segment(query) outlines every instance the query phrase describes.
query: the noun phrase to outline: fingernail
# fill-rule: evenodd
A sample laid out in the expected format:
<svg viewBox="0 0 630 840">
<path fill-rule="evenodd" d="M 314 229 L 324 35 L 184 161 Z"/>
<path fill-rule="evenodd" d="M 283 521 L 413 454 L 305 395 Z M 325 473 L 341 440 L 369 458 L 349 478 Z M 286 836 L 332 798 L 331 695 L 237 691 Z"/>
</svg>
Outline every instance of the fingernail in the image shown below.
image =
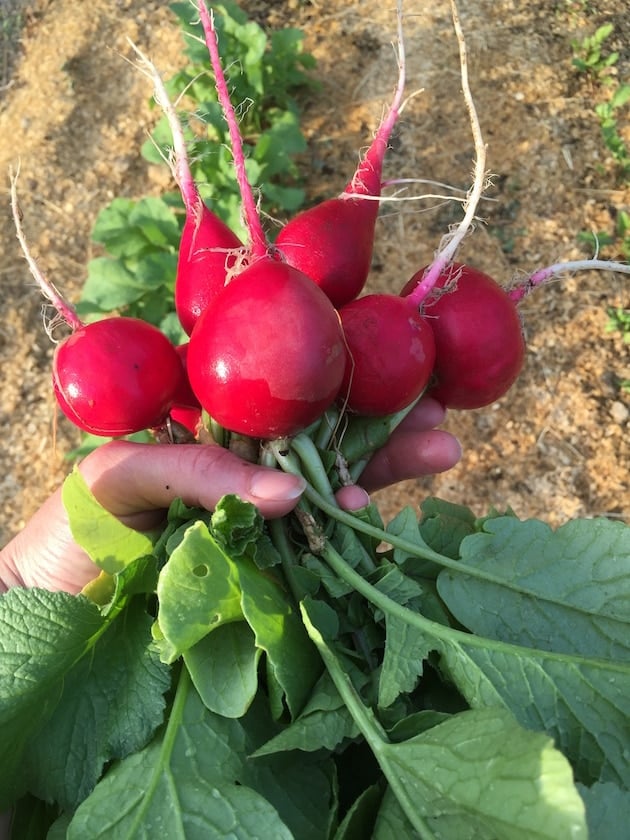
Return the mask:
<svg viewBox="0 0 630 840">
<path fill-rule="evenodd" d="M 288 501 L 298 499 L 302 494 L 306 486 L 306 482 L 304 478 L 280 472 L 274 469 L 266 471 L 259 471 L 252 478 L 250 484 L 250 493 L 258 499 L 270 501 Z"/>
<path fill-rule="evenodd" d="M 356 485 L 349 485 L 340 488 L 335 495 L 339 505 L 346 510 L 351 511 L 359 510 L 370 504 L 370 497 L 365 489 Z"/>
</svg>

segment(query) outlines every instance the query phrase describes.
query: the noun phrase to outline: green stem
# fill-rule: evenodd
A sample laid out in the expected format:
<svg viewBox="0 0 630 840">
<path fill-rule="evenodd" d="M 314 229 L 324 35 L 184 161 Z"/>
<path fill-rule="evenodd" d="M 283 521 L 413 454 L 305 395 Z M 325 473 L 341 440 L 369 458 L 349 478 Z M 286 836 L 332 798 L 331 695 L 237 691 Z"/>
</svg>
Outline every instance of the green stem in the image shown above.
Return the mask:
<svg viewBox="0 0 630 840">
<path fill-rule="evenodd" d="M 307 594 L 295 577 L 294 568 L 298 562 L 288 537 L 286 527 L 286 523 L 284 519 L 268 520 L 268 527 L 274 545 L 280 555 L 283 573 L 297 605 Z"/>
<path fill-rule="evenodd" d="M 323 464 L 317 448 L 312 440 L 307 436 L 303 434 L 299 434 L 292 439 L 291 448 L 298 456 L 304 469 L 305 475 L 310 482 L 321 495 L 328 500 L 330 504 L 336 505 L 334 493 L 325 468 Z"/>
<path fill-rule="evenodd" d="M 143 798 L 143 804 L 139 809 L 127 836 L 131 839 L 140 835 L 140 829 L 144 826 L 145 810 L 150 807 L 154 793 L 161 781 L 161 777 L 170 760 L 181 727 L 185 705 L 192 682 L 186 667 L 182 665 L 175 696 L 160 750 L 160 760 L 156 762 L 154 770 L 148 781 Z"/>
<path fill-rule="evenodd" d="M 384 418 L 365 418 L 356 418 L 357 430 L 353 433 L 352 422 L 342 442 L 341 449 L 342 453 L 350 465 L 349 469 L 350 475 L 354 482 L 358 482 L 362 473 L 375 451 L 385 444 L 394 431 L 411 412 L 419 401 L 420 397 L 399 411 Z"/>
<path fill-rule="evenodd" d="M 338 429 L 341 415 L 339 410 L 333 405 L 324 413 L 320 421 L 316 432 L 313 438 L 315 445 L 320 451 L 327 450 L 330 446 L 333 437 Z"/>
<path fill-rule="evenodd" d="M 421 613 L 415 612 L 393 600 L 371 584 L 352 568 L 336 550 L 327 539 L 321 555 L 338 576 L 386 614 L 395 616 L 405 623 L 440 641 L 459 646 L 478 648 L 486 652 L 490 650 L 507 655 L 512 655 L 523 650 L 522 646 L 512 644 L 462 631 L 426 618 Z M 594 664 L 601 663 L 601 659 L 584 657 L 579 655 L 557 652 L 527 647 L 527 654 L 533 658 L 556 661 L 566 664 L 570 662 L 580 667 L 590 663 Z M 606 668 L 625 672 L 627 666 L 623 663 L 616 663 L 606 660 Z"/>
<path fill-rule="evenodd" d="M 411 824 L 423 840 L 434 840 L 434 836 L 418 812 L 410 793 L 401 782 L 396 771 L 389 760 L 387 747 L 391 745 L 386 733 L 371 709 L 365 706 L 346 671 L 311 620 L 305 605 L 302 603 L 302 617 L 309 636 L 317 648 L 332 679 L 341 697 L 374 755 L 393 792 Z"/>
</svg>

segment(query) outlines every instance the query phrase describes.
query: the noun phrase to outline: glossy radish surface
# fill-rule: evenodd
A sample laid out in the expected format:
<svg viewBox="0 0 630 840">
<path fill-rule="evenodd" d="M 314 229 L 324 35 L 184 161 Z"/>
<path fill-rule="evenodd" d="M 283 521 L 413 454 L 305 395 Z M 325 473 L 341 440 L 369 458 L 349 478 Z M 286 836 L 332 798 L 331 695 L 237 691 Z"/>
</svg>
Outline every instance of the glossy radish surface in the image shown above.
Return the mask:
<svg viewBox="0 0 630 840">
<path fill-rule="evenodd" d="M 187 214 L 181 236 L 175 287 L 175 307 L 180 322 L 185 332 L 190 335 L 198 318 L 208 304 L 223 289 L 228 272 L 236 260 L 235 251 L 243 246 L 241 241 L 231 229 L 199 199 L 198 206 L 201 215 L 197 218 L 191 214 Z"/>
<path fill-rule="evenodd" d="M 435 346 L 431 327 L 405 299 L 394 295 L 376 294 L 362 297 L 341 308 L 340 313 L 348 350 L 348 359 L 339 398 L 349 410 L 364 415 L 381 416 L 396 412 L 408 405 L 422 393 L 430 379 L 435 357 Z"/>
<path fill-rule="evenodd" d="M 258 438 L 271 439 L 296 433 L 314 421 L 334 400 L 341 384 L 345 366 L 345 346 L 338 314 L 324 293 L 303 272 L 265 256 L 236 276 L 202 314 L 191 336 L 188 354 L 188 371 L 192 388 L 204 409 L 221 425 L 232 431 Z"/>
<path fill-rule="evenodd" d="M 165 420 L 183 376 L 182 364 L 174 346 L 157 328 L 139 319 L 123 317 L 112 317 L 82 326 L 56 347 L 53 360 L 53 385 L 58 404 L 65 415 L 77 426 L 88 433 L 105 436 L 120 436 L 157 426 Z"/>
<path fill-rule="evenodd" d="M 523 366 L 526 350 L 519 313 L 515 305 L 503 288 L 487 275 L 467 265 L 453 264 L 448 271 L 441 274 L 435 288 L 437 292 L 427 299 L 424 308 L 424 315 L 430 324 L 435 338 L 436 358 L 434 371 L 435 383 L 431 388 L 431 394 L 446 407 L 461 409 L 479 408 L 494 402 L 506 393 L 517 378 Z M 422 277 L 425 269 L 421 269 L 410 280 L 400 293 L 404 296 L 410 294 Z"/>
<path fill-rule="evenodd" d="M 355 298 L 363 288 L 369 273 L 373 249 L 374 231 L 378 210 L 378 202 L 345 196 L 329 199 L 295 216 L 280 232 L 276 241 L 276 246 L 288 263 L 298 268 L 310 277 L 327 295 L 335 307 L 339 308 Z"/>
</svg>

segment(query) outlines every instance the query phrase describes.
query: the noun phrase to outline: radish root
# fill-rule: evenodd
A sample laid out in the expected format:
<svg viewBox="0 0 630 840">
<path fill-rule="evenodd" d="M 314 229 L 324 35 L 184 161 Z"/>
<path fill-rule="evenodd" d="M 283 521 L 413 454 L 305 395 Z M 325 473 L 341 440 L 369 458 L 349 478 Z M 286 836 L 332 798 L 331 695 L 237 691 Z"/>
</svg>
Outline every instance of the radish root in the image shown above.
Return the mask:
<svg viewBox="0 0 630 840">
<path fill-rule="evenodd" d="M 74 331 L 84 326 L 71 304 L 67 302 L 56 288 L 44 275 L 39 268 L 33 256 L 27 243 L 22 224 L 22 213 L 18 203 L 17 184 L 20 168 L 18 163 L 15 172 L 10 169 L 10 190 L 12 215 L 17 238 L 31 274 L 43 295 L 55 311 L 56 315 L 49 319 L 45 317 L 45 330 L 52 341 L 54 329 L 61 323 L 65 323 Z"/>
<path fill-rule="evenodd" d="M 486 164 L 486 149 L 475 105 L 469 85 L 467 51 L 464 35 L 456 3 L 451 0 L 452 20 L 459 47 L 461 82 L 462 90 L 469 116 L 475 150 L 475 157 L 473 185 L 465 202 L 465 212 L 464 216 L 453 232 L 447 235 L 433 261 L 426 271 L 424 277 L 409 297 L 410 302 L 419 307 L 434 287 L 439 277 L 449 263 L 453 260 L 458 248 L 471 227 L 475 218 L 479 202 L 487 185 Z"/>
</svg>

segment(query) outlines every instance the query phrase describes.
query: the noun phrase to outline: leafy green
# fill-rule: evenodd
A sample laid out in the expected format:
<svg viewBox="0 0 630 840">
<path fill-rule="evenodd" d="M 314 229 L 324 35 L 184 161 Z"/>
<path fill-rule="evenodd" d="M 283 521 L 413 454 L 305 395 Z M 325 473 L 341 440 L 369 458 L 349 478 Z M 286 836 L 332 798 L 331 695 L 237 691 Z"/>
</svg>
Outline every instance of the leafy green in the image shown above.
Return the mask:
<svg viewBox="0 0 630 840">
<path fill-rule="evenodd" d="M 249 762 L 248 757 L 257 744 L 258 733 L 273 726 L 262 704 L 258 703 L 243 717 L 238 720 L 217 716 L 206 709 L 183 672 L 168 726 L 163 735 L 142 751 L 124 760 L 113 769 L 76 811 L 69 828 L 67 838 L 120 838 L 150 835 L 155 825 L 167 837 L 185 836 L 190 838 L 259 837 L 289 838 L 296 836 L 307 838 L 323 837 L 327 818 L 327 807 L 333 795 L 330 761 L 320 758 L 278 761 L 271 757 Z"/>
<path fill-rule="evenodd" d="M 236 621 L 216 628 L 184 653 L 184 661 L 193 682 L 205 706 L 211 711 L 229 718 L 237 718 L 243 716 L 253 701 L 258 689 L 258 673 L 257 668 L 261 653 L 260 649 L 256 647 L 255 638 L 248 624 L 243 621 Z"/>
<path fill-rule="evenodd" d="M 360 475 L 371 452 L 385 443 L 407 411 L 385 418 L 357 418 L 336 408 L 293 439 L 261 447 L 261 462 L 304 475 L 308 486 L 294 513 L 266 522 L 254 506 L 233 495 L 222 498 L 212 513 L 174 500 L 159 533 L 137 534 L 101 507 L 77 470 L 64 482 L 63 495 L 72 534 L 101 572 L 77 597 L 35 589 L 9 591 L 0 599 L 0 808 L 14 808 L 16 832 L 27 838 L 239 837 L 299 838 L 303 840 L 389 840 L 393 837 L 450 840 L 545 840 L 624 837 L 630 803 L 630 528 L 604 519 L 575 520 L 557 529 L 493 508 L 482 518 L 455 502 L 429 497 L 418 514 L 407 506 L 385 526 L 375 503 L 351 513 L 337 507 L 335 489 Z M 304 148 L 294 95 L 311 87 L 301 33 L 291 29 L 269 36 L 233 2 L 216 5 L 216 25 L 246 144 L 247 170 L 265 211 L 279 217 L 298 208 L 303 200 L 295 158 Z M 80 311 L 88 319 L 113 310 L 156 322 L 175 341 L 184 340 L 171 305 L 183 206 L 177 194 L 157 198 L 117 199 L 99 216 L 93 235 L 104 251 L 91 263 Z M 187 108 L 183 128 L 203 198 L 241 233 L 241 208 L 222 114 L 193 8 L 183 2 L 174 6 L 186 36 L 186 67 L 166 84 L 175 102 Z M 173 140 L 161 121 L 145 151 L 147 159 L 159 163 Z M 611 96 L 609 120 L 628 100 L 621 85 Z"/>
<path fill-rule="evenodd" d="M 136 601 L 114 619 L 107 621 L 87 599 L 35 589 L 13 589 L 0 599 L 0 649 L 2 653 L 0 676 L 0 748 L 4 757 L 0 771 L 0 802 L 6 804 L 7 795 L 15 796 L 29 789 L 46 801 L 55 800 L 70 808 L 83 799 L 99 778 L 107 761 L 141 749 L 161 722 L 164 710 L 163 695 L 169 684 L 169 673 L 160 665 L 150 637 L 150 621 Z M 124 696 L 124 708 L 118 704 Z"/>
<path fill-rule="evenodd" d="M 97 566 L 110 574 L 118 573 L 138 558 L 152 553 L 153 543 L 150 537 L 127 526 L 101 506 L 92 494 L 77 467 L 64 481 L 62 495 L 64 506 L 68 512 L 72 534 L 75 542 L 83 548 Z"/>
<path fill-rule="evenodd" d="M 400 810 L 421 837 L 431 831 L 442 837 L 530 838 L 587 837 L 584 805 L 574 785 L 571 766 L 547 736 L 526 731 L 518 725 L 511 714 L 504 709 L 490 708 L 462 712 L 413 737 L 394 743 L 390 742 L 372 711 L 365 706 L 337 657 L 334 644 L 317 629 L 317 621 L 321 611 L 313 601 L 303 606 L 306 625 L 341 695 L 374 753 L 395 797 L 396 823 L 404 822 Z M 408 828 L 402 836 L 410 836 Z"/>
<path fill-rule="evenodd" d="M 628 822 L 630 818 L 630 791 L 623 789 L 612 783 L 597 783 L 589 788 L 579 784 L 577 787 L 585 803 L 589 835 L 592 840 L 624 840 L 627 834 Z"/>
</svg>

